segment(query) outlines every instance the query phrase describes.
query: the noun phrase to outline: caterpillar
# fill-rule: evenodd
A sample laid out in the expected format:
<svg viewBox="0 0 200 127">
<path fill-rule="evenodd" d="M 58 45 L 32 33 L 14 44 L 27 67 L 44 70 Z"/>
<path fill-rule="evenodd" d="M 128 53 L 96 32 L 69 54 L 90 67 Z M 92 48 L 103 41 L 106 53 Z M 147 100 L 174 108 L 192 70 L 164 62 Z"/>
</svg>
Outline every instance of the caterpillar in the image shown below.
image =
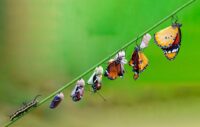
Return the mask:
<svg viewBox="0 0 200 127">
<path fill-rule="evenodd" d="M 38 102 L 37 98 L 42 95 L 37 95 L 31 102 L 27 103 L 23 103 L 23 106 L 21 107 L 15 112 L 8 117 L 10 117 L 10 121 L 12 121 L 16 118 L 22 115 L 26 112 L 30 110 L 31 108 L 36 107 L 37 107 Z"/>
</svg>

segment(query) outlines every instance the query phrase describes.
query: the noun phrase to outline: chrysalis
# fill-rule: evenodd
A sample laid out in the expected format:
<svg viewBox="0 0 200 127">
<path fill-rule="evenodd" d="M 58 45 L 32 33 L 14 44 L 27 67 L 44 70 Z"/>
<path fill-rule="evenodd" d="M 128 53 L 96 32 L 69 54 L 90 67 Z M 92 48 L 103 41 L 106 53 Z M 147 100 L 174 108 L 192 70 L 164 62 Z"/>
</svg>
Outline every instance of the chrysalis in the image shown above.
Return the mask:
<svg viewBox="0 0 200 127">
<path fill-rule="evenodd" d="M 108 66 L 106 70 L 104 75 L 110 79 L 113 80 L 117 78 L 118 76 L 123 77 L 124 73 L 125 73 L 124 68 L 124 64 L 128 63 L 127 62 L 127 60 L 125 58 L 125 51 L 122 51 L 118 53 L 115 57 L 115 58 L 110 60 L 108 64 Z"/>
<path fill-rule="evenodd" d="M 147 33 L 147 34 L 144 35 L 141 43 L 140 48 L 143 49 L 147 47 L 148 47 L 148 45 L 151 39 L 151 35 Z"/>
<path fill-rule="evenodd" d="M 180 49 L 181 43 L 181 31 L 180 27 L 182 26 L 181 24 L 174 22 L 176 23 L 174 23 L 170 26 L 156 33 L 154 37 L 155 41 L 156 44 L 163 50 L 164 54 L 165 55 L 167 59 L 172 60 L 176 57 Z"/>
<path fill-rule="evenodd" d="M 137 47 L 136 47 L 132 55 L 132 57 L 130 61 L 129 60 L 129 65 L 133 67 L 134 77 L 135 80 L 138 79 L 140 73 L 145 70 L 148 65 L 148 63 L 149 63 L 147 58 L 141 50 Z"/>
<path fill-rule="evenodd" d="M 53 109 L 57 107 L 61 102 L 64 98 L 64 94 L 61 92 L 57 94 L 52 101 L 50 105 L 50 108 Z"/>
<path fill-rule="evenodd" d="M 88 84 L 92 86 L 93 92 L 95 92 L 101 89 L 102 83 L 103 68 L 104 67 L 100 66 L 98 67 L 97 67 L 91 77 L 89 78 L 88 83 Z"/>
<path fill-rule="evenodd" d="M 72 92 L 71 95 L 72 100 L 76 102 L 81 100 L 83 98 L 84 92 L 85 81 L 83 79 L 79 79 L 81 80 L 78 80 L 75 86 L 75 87 Z"/>
</svg>

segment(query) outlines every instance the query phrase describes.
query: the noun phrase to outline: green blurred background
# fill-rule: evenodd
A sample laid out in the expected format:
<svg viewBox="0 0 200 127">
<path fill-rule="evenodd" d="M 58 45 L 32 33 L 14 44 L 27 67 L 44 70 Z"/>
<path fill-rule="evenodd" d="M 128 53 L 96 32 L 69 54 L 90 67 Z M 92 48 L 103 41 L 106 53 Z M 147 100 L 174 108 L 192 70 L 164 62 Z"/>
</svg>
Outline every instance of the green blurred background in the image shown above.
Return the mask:
<svg viewBox="0 0 200 127">
<path fill-rule="evenodd" d="M 1 0 L 0 3 L 0 106 L 0 127 L 8 120 L 8 115 L 15 111 L 19 107 L 23 101 L 31 100 L 36 94 L 42 94 L 42 99 L 68 82 L 135 37 L 186 2 L 188 0 L 150 0 L 101 0 L 97 1 L 93 0 Z M 199 127 L 200 108 L 200 54 L 199 50 L 200 18 L 200 3 L 198 0 L 178 14 L 179 22 L 183 24 L 182 31 L 182 45 L 178 57 L 173 61 L 168 61 L 164 56 L 160 48 L 156 46 L 152 40 L 145 52 L 150 61 L 149 67 L 142 73 L 137 81 L 133 81 L 133 75 L 131 67 L 126 66 L 126 73 L 123 79 L 118 79 L 112 82 L 104 77 L 101 94 L 105 96 L 106 102 L 102 101 L 99 96 L 86 92 L 83 100 L 78 103 L 73 103 L 69 96 L 73 86 L 65 91 L 65 100 L 55 111 L 48 108 L 50 102 L 43 105 L 23 118 L 12 126 L 17 127 L 28 127 L 32 126 L 41 127 L 80 127 L 109 127 L 113 126 L 118 127 L 147 127 L 186 127 L 190 126 L 195 127 Z M 152 35 L 161 29 L 172 24 L 170 19 L 151 32 Z M 127 50 L 127 59 L 131 59 L 130 58 L 135 45 L 131 45 Z M 83 78 L 87 79 L 90 75 Z"/>
</svg>

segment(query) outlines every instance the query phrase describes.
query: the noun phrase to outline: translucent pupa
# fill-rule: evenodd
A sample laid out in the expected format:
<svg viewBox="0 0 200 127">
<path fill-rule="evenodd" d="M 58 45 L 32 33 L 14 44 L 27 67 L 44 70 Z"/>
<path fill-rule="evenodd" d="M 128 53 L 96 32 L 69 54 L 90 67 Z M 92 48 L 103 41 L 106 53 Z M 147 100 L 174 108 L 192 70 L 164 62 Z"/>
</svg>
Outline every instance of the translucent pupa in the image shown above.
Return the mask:
<svg viewBox="0 0 200 127">
<path fill-rule="evenodd" d="M 152 36 L 148 33 L 144 35 L 141 42 L 140 47 L 142 49 L 146 48 L 147 46 L 148 48 L 148 45 L 152 37 L 150 37 Z"/>
</svg>

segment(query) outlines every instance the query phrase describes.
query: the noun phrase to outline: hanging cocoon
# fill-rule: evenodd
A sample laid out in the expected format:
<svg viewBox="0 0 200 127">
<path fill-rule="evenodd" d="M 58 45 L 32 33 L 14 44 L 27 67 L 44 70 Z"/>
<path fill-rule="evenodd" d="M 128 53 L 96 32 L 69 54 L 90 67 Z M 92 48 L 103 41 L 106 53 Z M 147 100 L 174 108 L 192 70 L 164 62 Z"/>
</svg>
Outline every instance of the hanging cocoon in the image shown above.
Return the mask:
<svg viewBox="0 0 200 127">
<path fill-rule="evenodd" d="M 97 92 L 96 91 L 101 89 L 102 83 L 103 68 L 104 67 L 100 66 L 96 68 L 94 72 L 91 76 L 88 81 L 88 84 L 92 86 L 93 92 Z"/>
<path fill-rule="evenodd" d="M 85 81 L 83 79 L 79 79 L 81 80 L 78 80 L 72 92 L 71 91 L 71 96 L 72 100 L 76 102 L 81 100 L 83 98 L 84 92 Z"/>
<path fill-rule="evenodd" d="M 53 109 L 57 107 L 61 102 L 63 99 L 64 101 L 64 94 L 61 92 L 57 94 L 52 101 L 50 105 L 50 108 Z"/>
</svg>

